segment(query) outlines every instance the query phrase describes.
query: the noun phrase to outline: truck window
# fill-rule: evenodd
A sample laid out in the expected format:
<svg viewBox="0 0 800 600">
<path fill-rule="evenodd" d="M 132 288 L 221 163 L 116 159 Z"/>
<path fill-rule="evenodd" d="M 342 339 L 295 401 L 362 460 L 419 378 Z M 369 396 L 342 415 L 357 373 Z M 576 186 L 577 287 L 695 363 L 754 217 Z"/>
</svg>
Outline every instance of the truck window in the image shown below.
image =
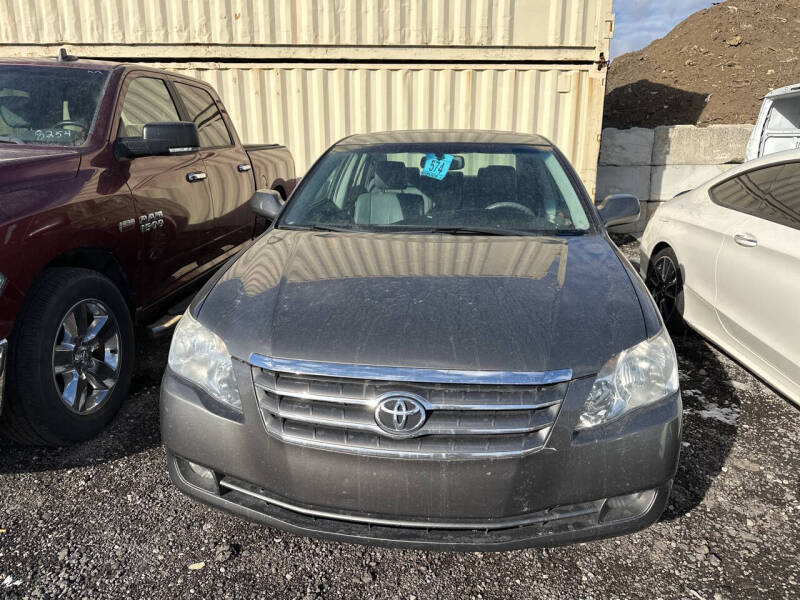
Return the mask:
<svg viewBox="0 0 800 600">
<path fill-rule="evenodd" d="M 160 79 L 149 77 L 139 77 L 130 82 L 122 107 L 118 137 L 141 137 L 143 126 L 148 123 L 159 122 L 176 122 L 180 120 L 177 110 L 164 81 Z"/>
<path fill-rule="evenodd" d="M 189 113 L 189 117 L 195 124 L 198 130 L 201 148 L 210 148 L 228 146 L 232 145 L 232 141 L 219 109 L 216 103 L 208 92 L 198 87 L 176 82 L 176 88 Z"/>
<path fill-rule="evenodd" d="M 79 146 L 86 143 L 93 129 L 100 102 L 104 94 L 108 75 L 107 71 L 93 69 L 34 66 L 0 65 L 0 141 L 7 142 L 55 146 Z"/>
</svg>

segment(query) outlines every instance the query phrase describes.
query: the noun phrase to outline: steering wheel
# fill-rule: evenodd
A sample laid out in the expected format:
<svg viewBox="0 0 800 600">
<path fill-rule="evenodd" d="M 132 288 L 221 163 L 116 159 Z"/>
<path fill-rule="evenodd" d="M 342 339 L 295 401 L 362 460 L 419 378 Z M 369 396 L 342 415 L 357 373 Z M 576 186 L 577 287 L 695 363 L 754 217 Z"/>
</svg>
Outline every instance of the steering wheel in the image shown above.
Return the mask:
<svg viewBox="0 0 800 600">
<path fill-rule="evenodd" d="M 72 120 L 62 120 L 54 124 L 53 128 L 65 129 L 65 126 L 71 126 L 80 128 L 81 133 L 87 131 L 88 127 L 82 123 Z"/>
<path fill-rule="evenodd" d="M 516 202 L 505 201 L 501 202 L 494 203 L 486 207 L 486 210 L 494 210 L 503 208 L 516 210 L 522 212 L 527 215 L 532 217 L 536 216 L 534 212 L 528 207 Z"/>
</svg>

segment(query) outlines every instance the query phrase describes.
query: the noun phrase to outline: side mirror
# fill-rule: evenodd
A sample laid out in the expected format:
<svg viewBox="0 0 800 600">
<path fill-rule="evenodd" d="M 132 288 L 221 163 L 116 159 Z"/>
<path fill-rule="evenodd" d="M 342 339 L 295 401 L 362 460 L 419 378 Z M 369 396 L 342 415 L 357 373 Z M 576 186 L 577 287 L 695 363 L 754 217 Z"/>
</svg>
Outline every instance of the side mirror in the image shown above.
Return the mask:
<svg viewBox="0 0 800 600">
<path fill-rule="evenodd" d="M 199 150 L 199 138 L 197 128 L 193 122 L 161 122 L 144 124 L 141 137 L 127 138 L 119 138 L 116 143 L 116 152 L 118 157 L 130 159 L 147 156 L 179 155 L 195 153 Z"/>
<path fill-rule="evenodd" d="M 278 191 L 267 189 L 259 189 L 254 193 L 249 202 L 251 209 L 256 215 L 264 217 L 270 222 L 275 220 L 282 210 L 281 197 Z"/>
<path fill-rule="evenodd" d="M 640 203 L 637 197 L 629 194 L 614 194 L 606 197 L 597 207 L 599 213 L 606 227 L 631 223 L 639 219 L 641 210 Z"/>
</svg>

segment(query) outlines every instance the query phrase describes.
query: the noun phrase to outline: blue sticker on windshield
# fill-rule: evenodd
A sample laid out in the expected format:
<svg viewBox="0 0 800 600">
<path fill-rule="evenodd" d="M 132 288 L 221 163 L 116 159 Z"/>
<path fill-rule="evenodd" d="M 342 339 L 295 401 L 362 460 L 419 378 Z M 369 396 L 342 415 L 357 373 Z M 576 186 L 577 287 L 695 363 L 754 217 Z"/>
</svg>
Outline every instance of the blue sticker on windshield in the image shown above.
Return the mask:
<svg viewBox="0 0 800 600">
<path fill-rule="evenodd" d="M 429 153 L 426 156 L 426 161 L 421 174 L 423 176 L 440 180 L 444 179 L 449 170 L 451 164 L 453 160 L 453 155 L 448 154 L 444 154 L 442 159 L 438 159 L 435 154 Z"/>
</svg>

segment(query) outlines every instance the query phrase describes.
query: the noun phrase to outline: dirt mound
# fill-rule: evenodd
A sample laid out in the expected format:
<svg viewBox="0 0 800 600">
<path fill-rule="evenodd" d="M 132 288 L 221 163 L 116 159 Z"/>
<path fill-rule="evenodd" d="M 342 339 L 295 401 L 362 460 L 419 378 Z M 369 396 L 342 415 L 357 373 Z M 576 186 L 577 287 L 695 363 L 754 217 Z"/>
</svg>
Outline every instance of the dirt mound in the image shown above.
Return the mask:
<svg viewBox="0 0 800 600">
<path fill-rule="evenodd" d="M 754 123 L 764 95 L 772 89 L 800 82 L 800 0 L 727 0 L 690 16 L 664 37 L 655 41 L 642 50 L 622 55 L 612 61 L 609 69 L 603 126 L 623 128 L 681 124 L 739 124 Z"/>
</svg>

